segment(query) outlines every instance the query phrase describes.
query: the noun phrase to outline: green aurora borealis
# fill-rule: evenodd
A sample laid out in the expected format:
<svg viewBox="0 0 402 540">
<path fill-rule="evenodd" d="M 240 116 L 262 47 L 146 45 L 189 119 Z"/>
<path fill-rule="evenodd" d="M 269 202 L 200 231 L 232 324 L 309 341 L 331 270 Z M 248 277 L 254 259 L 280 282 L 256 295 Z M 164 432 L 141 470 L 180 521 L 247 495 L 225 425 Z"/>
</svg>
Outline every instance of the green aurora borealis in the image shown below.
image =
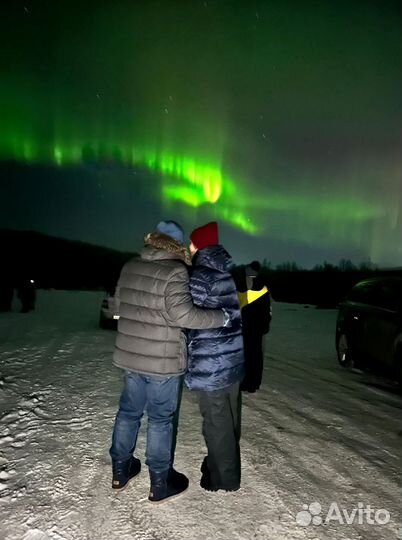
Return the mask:
<svg viewBox="0 0 402 540">
<path fill-rule="evenodd" d="M 9 2 L 1 24 L 2 63 L 0 97 L 0 157 L 3 174 L 9 161 L 26 166 L 26 171 L 45 165 L 60 170 L 83 169 L 92 164 L 118 164 L 102 184 L 102 198 L 116 192 L 122 170 L 139 172 L 132 179 L 132 190 L 137 190 L 138 176 L 147 175 L 142 187 L 155 203 L 155 209 L 142 215 L 140 199 L 132 227 L 147 226 L 168 214 L 190 228 L 209 218 L 225 224 L 225 242 L 237 259 L 252 257 L 293 260 L 308 265 L 326 258 L 336 260 L 342 256 L 358 260 L 370 258 L 380 264 L 402 264 L 401 91 L 401 22 L 399 3 L 392 1 L 236 1 L 186 1 L 108 2 Z M 127 231 L 115 231 L 115 237 L 89 236 L 84 221 L 74 234 L 83 239 L 127 249 L 132 240 Z M 83 191 L 86 175 L 81 172 Z M 48 220 L 46 233 L 53 229 Z"/>
</svg>

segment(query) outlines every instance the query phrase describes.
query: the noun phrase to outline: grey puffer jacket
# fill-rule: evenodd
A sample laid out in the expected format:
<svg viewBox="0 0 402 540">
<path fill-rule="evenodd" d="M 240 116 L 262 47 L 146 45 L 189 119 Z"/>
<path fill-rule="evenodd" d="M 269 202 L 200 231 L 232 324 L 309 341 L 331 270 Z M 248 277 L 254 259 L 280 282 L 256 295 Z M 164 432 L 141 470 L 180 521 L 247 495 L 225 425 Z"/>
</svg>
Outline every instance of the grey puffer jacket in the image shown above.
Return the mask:
<svg viewBox="0 0 402 540">
<path fill-rule="evenodd" d="M 129 260 L 123 268 L 117 285 L 119 312 L 118 332 L 113 360 L 116 367 L 148 375 L 172 376 L 184 373 L 187 366 L 187 347 L 184 329 L 205 329 L 222 327 L 224 323 L 224 315 L 221 310 L 201 309 L 194 306 L 189 289 L 189 278 L 187 269 L 184 263 L 190 264 L 189 254 L 186 248 L 169 237 L 153 233 L 145 238 L 145 247 L 140 256 Z"/>
</svg>

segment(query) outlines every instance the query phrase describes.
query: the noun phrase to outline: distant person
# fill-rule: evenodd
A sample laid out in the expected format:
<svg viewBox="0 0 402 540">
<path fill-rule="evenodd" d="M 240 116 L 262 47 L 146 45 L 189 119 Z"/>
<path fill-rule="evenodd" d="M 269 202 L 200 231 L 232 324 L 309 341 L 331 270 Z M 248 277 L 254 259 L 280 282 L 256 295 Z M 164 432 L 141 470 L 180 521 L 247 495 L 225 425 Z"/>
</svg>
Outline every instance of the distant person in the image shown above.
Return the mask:
<svg viewBox="0 0 402 540">
<path fill-rule="evenodd" d="M 207 448 L 207 454 L 201 467 L 202 476 L 200 484 L 204 489 L 212 491 L 221 490 L 234 491 L 239 489 L 241 479 L 240 440 L 240 398 L 239 387 L 244 375 L 243 343 L 239 302 L 235 284 L 229 270 L 232 264 L 232 258 L 219 242 L 217 222 L 212 222 L 194 230 L 190 236 L 191 240 L 190 249 L 193 256 L 193 266 L 190 281 L 190 288 L 193 300 L 197 306 L 205 308 L 223 308 L 229 312 L 231 321 L 230 327 L 214 329 L 192 330 L 188 331 L 188 371 L 185 377 L 186 384 L 190 390 L 197 391 L 200 410 L 203 420 L 202 430 Z"/>
<path fill-rule="evenodd" d="M 265 285 L 261 275 L 261 266 L 258 261 L 254 261 L 246 266 L 242 282 L 239 287 L 239 296 L 242 316 L 245 362 L 245 377 L 241 385 L 241 390 L 247 392 L 254 393 L 261 387 L 264 361 L 264 336 L 269 332 L 271 319 L 271 301 L 268 287 Z"/>
<path fill-rule="evenodd" d="M 35 309 L 36 295 L 36 290 L 35 283 L 33 279 L 29 279 L 23 278 L 20 282 L 18 289 L 18 297 L 21 303 L 21 313 L 27 313 Z"/>
<path fill-rule="evenodd" d="M 114 356 L 114 364 L 125 371 L 124 387 L 115 423 L 110 453 L 112 458 L 113 472 L 112 488 L 117 490 L 125 487 L 128 481 L 139 473 L 142 464 L 134 455 L 140 423 L 146 409 L 148 417 L 146 463 L 149 469 L 151 487 L 148 499 L 152 502 L 161 502 L 186 490 L 189 478 L 173 469 L 172 434 L 172 421 L 177 408 L 180 383 L 186 368 L 187 347 L 185 334 L 182 329 L 189 328 L 219 328 L 230 322 L 229 315 L 220 309 L 199 309 L 193 305 L 189 289 L 189 277 L 186 265 L 191 265 L 190 253 L 184 243 L 183 229 L 173 221 L 161 221 L 155 231 L 144 238 L 145 246 L 140 255 L 128 261 L 122 269 L 117 288 L 120 316 Z"/>
</svg>

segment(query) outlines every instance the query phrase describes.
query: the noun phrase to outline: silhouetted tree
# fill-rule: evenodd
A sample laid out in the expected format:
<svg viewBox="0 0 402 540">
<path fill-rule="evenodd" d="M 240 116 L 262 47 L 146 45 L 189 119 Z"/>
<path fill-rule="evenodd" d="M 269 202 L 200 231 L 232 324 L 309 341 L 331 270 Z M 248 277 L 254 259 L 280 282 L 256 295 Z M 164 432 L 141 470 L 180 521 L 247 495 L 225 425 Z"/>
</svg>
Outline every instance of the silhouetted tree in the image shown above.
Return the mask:
<svg viewBox="0 0 402 540">
<path fill-rule="evenodd" d="M 347 272 L 354 271 L 356 270 L 356 266 L 354 265 L 350 259 L 341 259 L 338 264 L 338 267 L 340 271 Z"/>
<path fill-rule="evenodd" d="M 280 272 L 295 272 L 303 270 L 298 266 L 296 262 L 283 262 L 285 263 L 278 264 L 275 269 Z"/>
</svg>

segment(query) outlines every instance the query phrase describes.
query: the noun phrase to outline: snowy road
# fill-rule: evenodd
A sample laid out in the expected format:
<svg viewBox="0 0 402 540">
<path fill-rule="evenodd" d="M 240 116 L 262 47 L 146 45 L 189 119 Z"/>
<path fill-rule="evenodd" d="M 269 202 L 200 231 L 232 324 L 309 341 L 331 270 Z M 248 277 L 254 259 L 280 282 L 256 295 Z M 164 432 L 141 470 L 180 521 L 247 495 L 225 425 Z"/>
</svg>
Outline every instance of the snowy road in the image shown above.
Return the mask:
<svg viewBox="0 0 402 540">
<path fill-rule="evenodd" d="M 199 468 L 204 452 L 198 408 L 193 395 L 184 394 L 176 459 L 176 467 L 190 476 L 191 487 L 183 497 L 157 508 L 147 502 L 148 480 L 146 469 L 119 496 L 111 492 L 108 447 L 121 384 L 119 371 L 111 367 L 114 333 L 97 329 L 97 320 L 101 296 L 97 293 L 40 291 L 36 312 L 29 314 L 0 314 L 0 540 L 250 540 L 344 539 L 387 540 L 401 537 L 400 505 L 401 398 L 389 387 L 363 374 L 346 372 L 337 366 L 333 345 L 336 312 L 275 303 L 272 330 L 268 338 L 264 388 L 258 394 L 244 397 L 242 450 L 243 466 L 242 489 L 236 493 L 206 493 L 199 486 Z M 369 524 L 362 514 L 361 505 L 389 511 L 391 520 L 386 524 Z M 332 502 L 332 521 L 304 527 L 309 513 L 299 514 L 310 503 L 320 503 L 316 523 L 324 521 Z M 350 525 L 334 511 L 334 503 L 340 512 L 360 510 Z M 139 440 L 138 458 L 144 458 L 144 425 Z M 384 512 L 377 516 L 386 521 Z"/>
</svg>

